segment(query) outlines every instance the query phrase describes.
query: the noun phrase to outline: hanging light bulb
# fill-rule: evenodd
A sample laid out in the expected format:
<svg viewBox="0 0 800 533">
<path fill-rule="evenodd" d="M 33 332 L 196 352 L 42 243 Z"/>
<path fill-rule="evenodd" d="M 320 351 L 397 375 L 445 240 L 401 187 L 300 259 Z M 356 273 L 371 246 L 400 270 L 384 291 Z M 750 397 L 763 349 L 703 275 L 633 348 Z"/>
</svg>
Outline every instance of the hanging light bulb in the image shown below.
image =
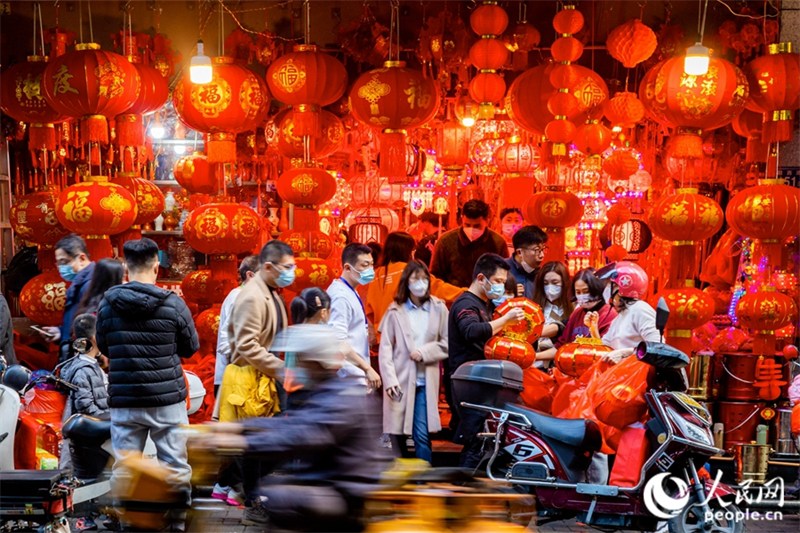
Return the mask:
<svg viewBox="0 0 800 533">
<path fill-rule="evenodd" d="M 149 130 L 149 134 L 151 138 L 156 140 L 163 139 L 166 135 L 166 128 L 162 124 L 160 117 L 158 113 L 156 113 L 153 121 L 150 125 Z"/>
<path fill-rule="evenodd" d="M 198 40 L 197 45 L 197 54 L 191 58 L 190 67 L 190 79 L 193 84 L 206 84 L 211 82 L 212 78 L 212 63 L 210 57 L 204 54 L 204 45 L 202 40 Z"/>
<path fill-rule="evenodd" d="M 708 73 L 710 60 L 710 49 L 699 42 L 694 45 L 687 48 L 684 63 L 684 70 L 685 74 L 695 76 L 702 76 Z"/>
</svg>

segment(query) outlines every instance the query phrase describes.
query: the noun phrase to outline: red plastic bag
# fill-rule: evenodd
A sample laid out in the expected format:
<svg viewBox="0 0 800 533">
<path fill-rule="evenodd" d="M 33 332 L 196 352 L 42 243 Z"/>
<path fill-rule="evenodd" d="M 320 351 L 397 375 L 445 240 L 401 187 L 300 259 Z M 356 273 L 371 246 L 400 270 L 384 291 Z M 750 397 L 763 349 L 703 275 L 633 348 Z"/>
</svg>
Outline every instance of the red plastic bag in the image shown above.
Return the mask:
<svg viewBox="0 0 800 533">
<path fill-rule="evenodd" d="M 548 413 L 552 412 L 551 411 L 556 383 L 554 377 L 532 366 L 523 371 L 523 385 L 524 389 L 520 396 L 521 402 L 529 408 Z"/>
<path fill-rule="evenodd" d="M 630 356 L 606 372 L 598 379 L 590 401 L 594 408 L 594 412 L 598 420 L 615 428 L 622 429 L 642 419 L 646 412 L 647 408 L 644 396 L 647 388 L 648 378 L 653 370 L 652 366 L 642 362 Z"/>
<path fill-rule="evenodd" d="M 33 388 L 26 395 L 26 404 L 24 410 L 40 420 L 50 424 L 57 428 L 61 427 L 63 412 L 66 405 L 67 396 L 56 390 Z"/>
<path fill-rule="evenodd" d="M 636 423 L 622 430 L 617 450 L 616 458 L 609 479 L 609 484 L 621 487 L 633 487 L 638 483 L 642 468 L 649 455 L 649 442 L 646 436 L 646 428 L 640 423 Z"/>
<path fill-rule="evenodd" d="M 36 454 L 37 436 L 40 425 L 31 414 L 24 412 L 20 414 L 18 428 L 14 437 L 14 462 L 16 470 L 37 469 L 37 464 Z"/>
</svg>

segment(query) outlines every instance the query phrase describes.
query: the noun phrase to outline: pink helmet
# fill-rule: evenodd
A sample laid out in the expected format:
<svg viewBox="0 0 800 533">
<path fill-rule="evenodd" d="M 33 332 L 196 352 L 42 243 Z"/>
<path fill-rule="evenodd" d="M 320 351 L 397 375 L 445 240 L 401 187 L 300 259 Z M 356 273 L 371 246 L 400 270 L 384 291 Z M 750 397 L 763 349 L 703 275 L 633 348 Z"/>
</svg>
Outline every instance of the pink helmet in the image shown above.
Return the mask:
<svg viewBox="0 0 800 533">
<path fill-rule="evenodd" d="M 638 299 L 644 298 L 647 292 L 649 284 L 649 279 L 647 273 L 638 264 L 627 261 L 616 262 L 616 276 L 613 277 L 613 281 L 619 286 L 619 295 L 622 297 Z"/>
</svg>

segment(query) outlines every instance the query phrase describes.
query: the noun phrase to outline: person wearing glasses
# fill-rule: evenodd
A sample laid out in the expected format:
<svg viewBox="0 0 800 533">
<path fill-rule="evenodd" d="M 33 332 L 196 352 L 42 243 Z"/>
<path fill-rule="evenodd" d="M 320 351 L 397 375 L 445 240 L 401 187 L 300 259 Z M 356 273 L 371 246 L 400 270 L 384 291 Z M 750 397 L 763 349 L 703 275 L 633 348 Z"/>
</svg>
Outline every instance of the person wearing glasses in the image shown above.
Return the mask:
<svg viewBox="0 0 800 533">
<path fill-rule="evenodd" d="M 533 300 L 536 275 L 547 250 L 547 235 L 539 226 L 529 225 L 521 228 L 514 233 L 512 240 L 514 251 L 513 255 L 506 260 L 511 273 L 519 283 L 517 294 Z"/>
</svg>

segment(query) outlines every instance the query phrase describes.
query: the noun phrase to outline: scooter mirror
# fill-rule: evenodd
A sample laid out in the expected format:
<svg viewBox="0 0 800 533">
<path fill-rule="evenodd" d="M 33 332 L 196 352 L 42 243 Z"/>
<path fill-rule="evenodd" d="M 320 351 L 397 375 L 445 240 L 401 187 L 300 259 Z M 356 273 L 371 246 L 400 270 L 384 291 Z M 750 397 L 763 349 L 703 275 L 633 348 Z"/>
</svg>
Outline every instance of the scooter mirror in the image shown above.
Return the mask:
<svg viewBox="0 0 800 533">
<path fill-rule="evenodd" d="M 634 352 L 638 359 L 657 368 L 679 369 L 684 368 L 690 364 L 690 358 L 685 353 L 667 344 L 661 343 L 643 341 L 637 347 Z"/>
<path fill-rule="evenodd" d="M 663 338 L 665 328 L 669 319 L 670 311 L 669 307 L 666 301 L 663 297 L 660 297 L 657 304 L 656 311 L 656 327 L 661 334 L 662 338 Z"/>
</svg>

